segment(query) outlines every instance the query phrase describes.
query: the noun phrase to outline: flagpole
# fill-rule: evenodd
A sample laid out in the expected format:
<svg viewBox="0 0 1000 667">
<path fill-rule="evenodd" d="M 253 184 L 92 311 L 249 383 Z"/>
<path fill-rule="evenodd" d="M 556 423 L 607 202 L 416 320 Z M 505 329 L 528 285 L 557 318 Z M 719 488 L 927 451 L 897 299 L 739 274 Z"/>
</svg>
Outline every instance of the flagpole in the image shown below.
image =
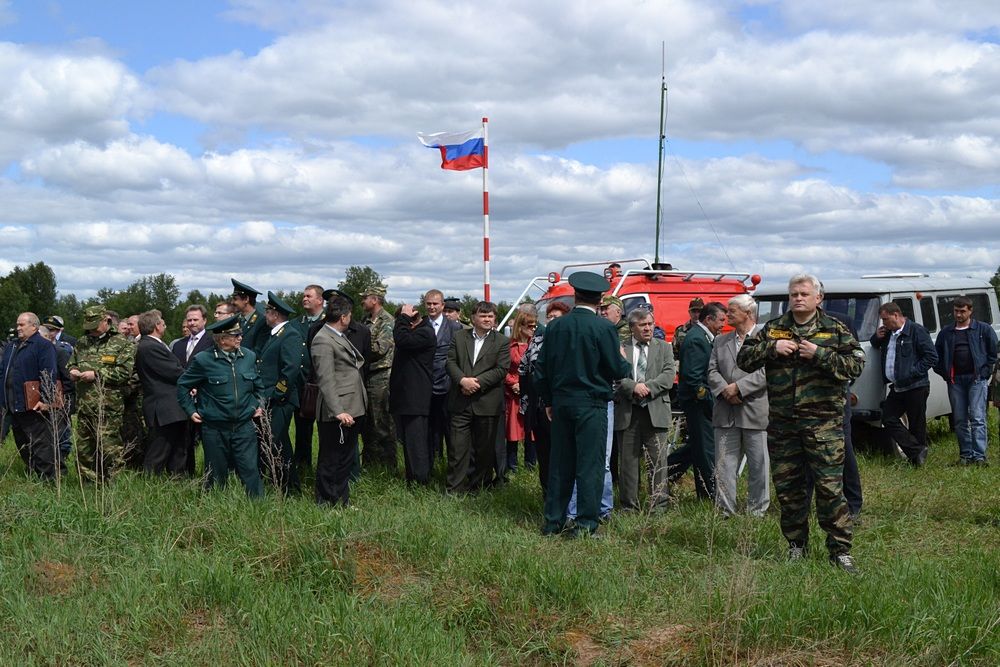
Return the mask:
<svg viewBox="0 0 1000 667">
<path fill-rule="evenodd" d="M 482 118 L 483 128 L 484 154 L 483 177 L 483 213 L 484 235 L 483 241 L 484 257 L 484 301 L 490 301 L 490 262 L 489 233 L 489 205 L 488 182 L 488 132 L 487 128 L 488 120 L 487 116 Z"/>
</svg>

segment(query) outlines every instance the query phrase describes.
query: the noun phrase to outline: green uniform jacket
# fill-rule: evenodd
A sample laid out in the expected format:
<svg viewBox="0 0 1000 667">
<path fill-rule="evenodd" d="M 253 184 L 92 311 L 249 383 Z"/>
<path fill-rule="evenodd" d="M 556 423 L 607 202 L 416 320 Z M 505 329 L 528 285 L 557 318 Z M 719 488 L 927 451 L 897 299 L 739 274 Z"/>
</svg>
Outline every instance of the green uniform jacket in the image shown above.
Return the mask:
<svg viewBox="0 0 1000 667">
<path fill-rule="evenodd" d="M 771 426 L 777 420 L 788 422 L 800 419 L 823 420 L 841 420 L 843 416 L 846 385 L 861 375 L 866 357 L 859 343 L 841 322 L 818 310 L 817 314 L 804 325 L 797 324 L 790 312 L 765 324 L 757 334 L 746 339 L 737 356 L 737 365 L 746 372 L 752 372 L 762 367 L 766 369 L 768 398 Z M 814 357 L 807 360 L 796 354 L 786 357 L 777 356 L 775 344 L 782 339 L 796 341 L 807 340 L 819 346 Z"/>
<path fill-rule="evenodd" d="M 709 339 L 707 334 L 701 326 L 695 325 L 688 329 L 683 340 L 684 344 L 681 350 L 681 360 L 678 381 L 677 397 L 679 401 L 689 401 L 702 400 L 715 403 L 707 383 L 708 367 L 712 350 L 712 343 Z"/>
<path fill-rule="evenodd" d="M 125 394 L 138 387 L 138 378 L 134 371 L 135 344 L 111 329 L 98 337 L 81 336 L 72 354 L 67 370 L 77 369 L 82 372 L 93 370 L 97 375 L 99 381 L 94 383 L 78 382 L 76 386 L 77 396 L 77 405 L 81 413 L 94 413 L 98 408 L 98 383 L 105 388 L 107 402 L 104 408 L 119 411 L 124 409 Z"/>
<path fill-rule="evenodd" d="M 394 350 L 393 329 L 395 325 L 395 319 L 383 308 L 373 319 L 367 312 L 361 323 L 369 328 L 371 335 L 371 346 L 372 352 L 368 372 L 369 376 L 383 370 L 389 370 L 392 365 Z"/>
<path fill-rule="evenodd" d="M 619 338 L 616 327 L 587 308 L 578 306 L 564 316 L 556 319 L 547 326 L 543 345 L 537 361 L 533 378 L 534 385 L 545 404 L 554 407 L 573 404 L 582 401 L 606 403 L 612 399 L 614 382 L 631 374 L 631 367 L 621 354 Z"/>
<path fill-rule="evenodd" d="M 270 334 L 255 362 L 264 388 L 264 398 L 278 404 L 288 404 L 299 408 L 299 391 L 302 378 L 302 367 L 303 341 L 298 329 L 289 321 L 275 334 Z"/>
<path fill-rule="evenodd" d="M 270 330 L 265 321 L 265 308 L 263 304 L 257 302 L 254 312 L 246 319 L 241 313 L 240 318 L 240 323 L 243 335 L 243 339 L 241 344 L 243 348 L 249 349 L 258 354 L 269 336 Z"/>
<path fill-rule="evenodd" d="M 250 420 L 257 408 L 262 406 L 264 388 L 256 368 L 256 357 L 252 351 L 240 348 L 235 351 L 236 357 L 232 363 L 217 345 L 195 356 L 177 383 L 178 401 L 189 417 L 197 411 L 206 423 L 239 423 Z M 190 395 L 190 389 L 197 389 L 197 405 Z"/>
</svg>

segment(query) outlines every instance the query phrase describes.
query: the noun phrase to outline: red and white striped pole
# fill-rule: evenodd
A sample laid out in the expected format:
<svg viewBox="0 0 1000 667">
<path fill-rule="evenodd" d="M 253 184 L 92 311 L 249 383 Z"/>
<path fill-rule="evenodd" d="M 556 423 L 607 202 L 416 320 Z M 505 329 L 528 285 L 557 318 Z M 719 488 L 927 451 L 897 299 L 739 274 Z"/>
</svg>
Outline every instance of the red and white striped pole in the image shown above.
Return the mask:
<svg viewBox="0 0 1000 667">
<path fill-rule="evenodd" d="M 483 177 L 483 209 L 484 231 L 483 245 L 484 253 L 484 301 L 490 301 L 490 261 L 489 232 L 489 205 L 488 182 L 488 130 L 487 128 L 488 120 L 487 116 L 482 118 L 483 128 L 484 154 Z"/>
</svg>

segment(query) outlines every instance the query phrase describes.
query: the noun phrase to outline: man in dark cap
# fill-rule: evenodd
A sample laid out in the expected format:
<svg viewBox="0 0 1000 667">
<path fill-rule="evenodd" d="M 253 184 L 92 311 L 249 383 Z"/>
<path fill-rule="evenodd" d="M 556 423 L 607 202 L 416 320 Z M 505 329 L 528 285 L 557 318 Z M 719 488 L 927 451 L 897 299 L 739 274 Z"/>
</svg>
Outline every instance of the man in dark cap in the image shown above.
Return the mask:
<svg viewBox="0 0 1000 667">
<path fill-rule="evenodd" d="M 452 321 L 460 323 L 463 328 L 470 329 L 471 325 L 466 317 L 462 314 L 462 304 L 460 299 L 456 297 L 448 297 L 444 299 L 443 309 L 444 317 Z"/>
<path fill-rule="evenodd" d="M 299 407 L 299 393 L 302 376 L 303 341 L 300 331 L 288 321 L 293 309 L 275 294 L 269 291 L 265 311 L 265 319 L 270 328 L 268 337 L 257 359 L 257 366 L 264 388 L 264 396 L 268 419 L 264 423 L 270 428 L 261 428 L 259 434 L 261 470 L 285 493 L 300 491 L 297 470 L 292 465 L 293 455 L 288 431 L 294 412 Z"/>
<path fill-rule="evenodd" d="M 64 321 L 62 317 L 57 315 L 50 315 L 41 322 L 42 325 L 55 332 L 55 336 L 53 342 L 57 341 L 65 343 L 73 347 L 76 345 L 78 339 L 64 332 Z"/>
<path fill-rule="evenodd" d="M 698 323 L 701 310 L 705 304 L 702 298 L 696 297 L 690 301 L 688 309 L 689 317 L 688 321 L 676 327 L 674 331 L 674 336 L 672 341 L 674 358 L 678 365 L 679 371 L 680 358 L 680 347 L 688 331 Z"/>
<path fill-rule="evenodd" d="M 256 357 L 253 351 L 240 345 L 242 333 L 238 315 L 212 323 L 205 329 L 213 335 L 214 347 L 194 356 L 177 383 L 177 400 L 194 423 L 201 425 L 208 488 L 214 485 L 224 487 L 231 470 L 235 470 L 250 497 L 259 497 L 264 493 L 258 466 L 258 444 L 252 418 L 261 417 L 264 388 L 256 368 Z M 197 389 L 197 406 L 191 395 L 191 389 Z"/>
<path fill-rule="evenodd" d="M 581 271 L 571 275 L 569 281 L 575 292 L 576 306 L 570 313 L 551 322 L 546 330 L 545 341 L 537 361 L 534 382 L 551 422 L 550 480 L 545 503 L 545 521 L 542 534 L 556 534 L 566 526 L 567 508 L 575 481 L 577 488 L 577 513 L 573 536 L 593 534 L 597 528 L 604 479 L 608 425 L 608 403 L 613 397 L 612 383 L 629 375 L 631 368 L 622 354 L 616 329 L 611 323 L 596 315 L 602 293 L 610 288 L 609 282 L 597 274 Z"/>
<path fill-rule="evenodd" d="M 261 293 L 253 288 L 235 279 L 231 279 L 234 289 L 231 299 L 239 314 L 239 320 L 243 336 L 241 346 L 249 348 L 258 355 L 268 337 L 268 328 L 265 321 L 263 304 L 258 304 L 256 300 Z"/>
</svg>

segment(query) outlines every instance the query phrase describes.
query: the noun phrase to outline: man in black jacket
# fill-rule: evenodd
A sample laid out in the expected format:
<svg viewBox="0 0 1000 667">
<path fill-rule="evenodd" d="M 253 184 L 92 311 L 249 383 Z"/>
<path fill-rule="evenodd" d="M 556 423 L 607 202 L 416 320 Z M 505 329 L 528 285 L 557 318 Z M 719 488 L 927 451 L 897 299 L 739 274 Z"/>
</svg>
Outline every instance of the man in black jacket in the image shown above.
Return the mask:
<svg viewBox="0 0 1000 667">
<path fill-rule="evenodd" d="M 428 418 L 431 408 L 431 391 L 436 342 L 432 325 L 408 304 L 403 304 L 397 314 L 393 331 L 395 351 L 389 377 L 389 409 L 395 420 L 397 436 L 403 445 L 404 462 L 407 481 L 427 485 L 433 461 L 433 454 L 428 438 Z"/>
<path fill-rule="evenodd" d="M 143 397 L 142 407 L 146 425 L 151 431 L 151 437 L 144 456 L 143 469 L 147 474 L 159 474 L 166 472 L 172 475 L 184 475 L 188 470 L 188 417 L 178 403 L 176 383 L 185 370 L 180 360 L 167 346 L 162 337 L 166 326 L 159 311 L 153 310 L 141 314 L 137 323 L 140 336 L 135 355 L 135 367 L 142 387 Z"/>
<path fill-rule="evenodd" d="M 928 373 L 937 363 L 938 357 L 935 347 L 926 329 L 919 324 L 908 320 L 896 303 L 890 302 L 880 306 L 879 314 L 883 324 L 873 335 L 870 341 L 872 346 L 882 351 L 882 373 L 884 381 L 889 385 L 889 392 L 883 405 L 882 423 L 888 434 L 896 443 L 914 466 L 923 465 L 927 455 L 926 406 L 929 393 Z M 904 413 L 907 417 L 908 427 L 904 426 L 900 418 Z"/>
<path fill-rule="evenodd" d="M 424 305 L 427 312 L 427 320 L 433 328 L 436 339 L 436 348 L 433 360 L 433 383 L 430 412 L 428 419 L 428 439 L 432 454 L 432 459 L 446 452 L 445 444 L 450 440 L 449 426 L 450 422 L 447 406 L 447 400 L 451 385 L 451 380 L 446 369 L 447 355 L 454 335 L 463 328 L 461 322 L 450 319 L 445 315 L 446 301 L 441 290 L 431 289 L 424 294 Z M 452 301 L 451 306 L 457 305 Z"/>
</svg>

